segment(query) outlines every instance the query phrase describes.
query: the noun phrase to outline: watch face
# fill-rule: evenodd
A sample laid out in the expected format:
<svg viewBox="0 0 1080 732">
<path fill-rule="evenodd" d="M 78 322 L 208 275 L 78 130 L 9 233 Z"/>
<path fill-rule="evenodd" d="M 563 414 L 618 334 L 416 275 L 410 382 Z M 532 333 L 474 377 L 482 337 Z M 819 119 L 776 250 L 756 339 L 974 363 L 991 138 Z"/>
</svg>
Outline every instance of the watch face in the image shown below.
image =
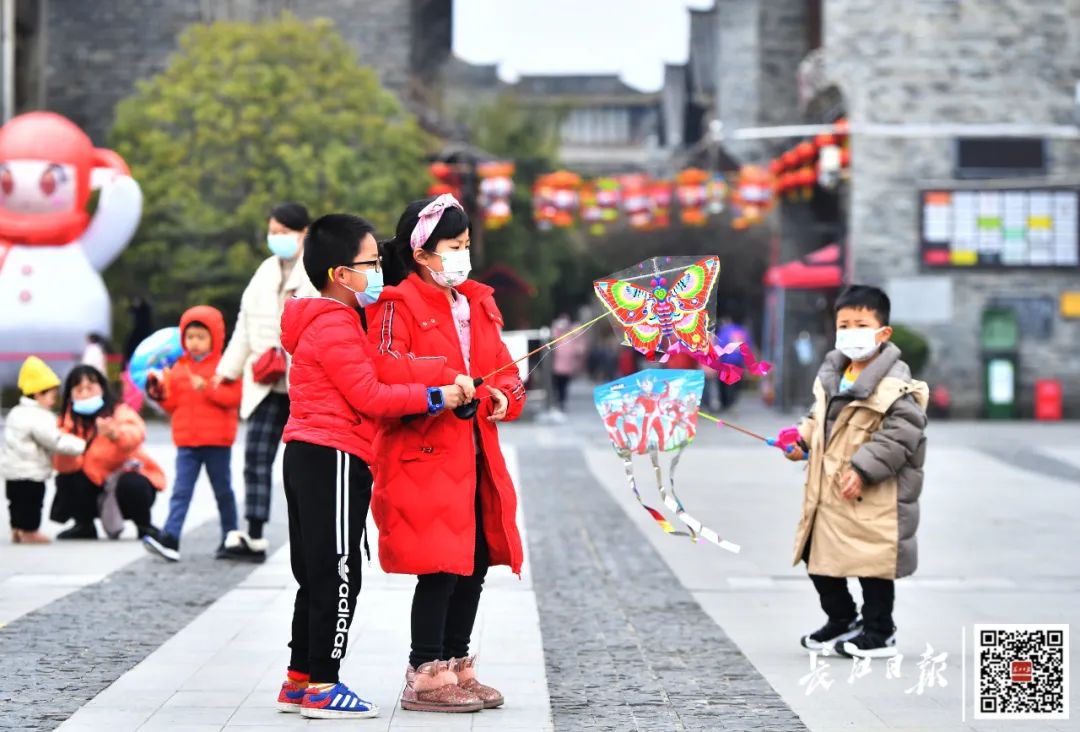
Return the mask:
<svg viewBox="0 0 1080 732">
<path fill-rule="evenodd" d="M 444 402 L 444 396 L 440 389 L 432 392 L 431 396 L 431 400 L 434 406 L 442 406 Z"/>
</svg>

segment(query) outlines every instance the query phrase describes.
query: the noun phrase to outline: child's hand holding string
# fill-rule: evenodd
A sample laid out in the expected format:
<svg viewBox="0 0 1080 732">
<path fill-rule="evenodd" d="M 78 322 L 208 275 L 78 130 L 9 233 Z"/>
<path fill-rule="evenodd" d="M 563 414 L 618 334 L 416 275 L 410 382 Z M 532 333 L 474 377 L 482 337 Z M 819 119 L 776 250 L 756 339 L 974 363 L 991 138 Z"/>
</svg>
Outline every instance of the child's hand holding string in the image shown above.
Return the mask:
<svg viewBox="0 0 1080 732">
<path fill-rule="evenodd" d="M 497 422 L 503 420 L 506 416 L 508 405 L 508 398 L 499 390 L 492 387 L 488 387 L 495 404 L 492 414 L 487 419 L 492 422 Z"/>
<path fill-rule="evenodd" d="M 455 379 L 454 384 L 460 388 L 465 398 L 464 401 L 469 402 L 473 400 L 475 396 L 475 386 L 473 378 L 465 374 L 459 374 Z"/>
</svg>

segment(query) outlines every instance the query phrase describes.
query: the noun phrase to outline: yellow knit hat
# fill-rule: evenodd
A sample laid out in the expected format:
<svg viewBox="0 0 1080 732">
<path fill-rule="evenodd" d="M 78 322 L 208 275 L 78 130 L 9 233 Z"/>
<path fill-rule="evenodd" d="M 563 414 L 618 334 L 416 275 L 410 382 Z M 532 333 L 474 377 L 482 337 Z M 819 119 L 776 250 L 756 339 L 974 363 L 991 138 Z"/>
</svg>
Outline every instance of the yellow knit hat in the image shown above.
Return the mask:
<svg viewBox="0 0 1080 732">
<path fill-rule="evenodd" d="M 29 356 L 20 368 L 17 385 L 20 390 L 24 395 L 29 396 L 60 386 L 61 382 L 58 377 L 46 363 L 36 356 Z"/>
</svg>

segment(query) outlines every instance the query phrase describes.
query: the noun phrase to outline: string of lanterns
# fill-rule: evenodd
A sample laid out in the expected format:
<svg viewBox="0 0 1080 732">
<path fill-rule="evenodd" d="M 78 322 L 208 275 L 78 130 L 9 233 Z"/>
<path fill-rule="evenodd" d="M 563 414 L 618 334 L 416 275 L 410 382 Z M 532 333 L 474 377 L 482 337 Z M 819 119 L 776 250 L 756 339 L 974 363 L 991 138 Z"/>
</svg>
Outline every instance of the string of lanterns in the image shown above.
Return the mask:
<svg viewBox="0 0 1080 732">
<path fill-rule="evenodd" d="M 832 191 L 850 174 L 850 143 L 846 119 L 835 123 L 832 131 L 798 143 L 764 166 L 748 165 L 741 167 L 731 182 L 723 176 L 697 168 L 682 169 L 672 180 L 654 179 L 642 173 L 586 179 L 571 171 L 561 170 L 539 176 L 532 185 L 532 210 L 534 223 L 540 231 L 583 225 L 590 234 L 600 236 L 623 217 L 633 230 L 645 231 L 670 227 L 673 202 L 678 204 L 679 221 L 685 226 L 698 227 L 706 225 L 711 217 L 720 216 L 730 204 L 732 212 L 731 226 L 739 231 L 761 223 L 782 196 L 792 202 L 810 200 L 816 187 Z M 485 227 L 497 229 L 510 222 L 515 166 L 512 161 L 492 161 L 476 164 L 478 203 Z M 430 196 L 448 192 L 462 199 L 462 179 L 456 167 L 436 160 L 429 169 L 434 181 L 427 191 Z"/>
</svg>

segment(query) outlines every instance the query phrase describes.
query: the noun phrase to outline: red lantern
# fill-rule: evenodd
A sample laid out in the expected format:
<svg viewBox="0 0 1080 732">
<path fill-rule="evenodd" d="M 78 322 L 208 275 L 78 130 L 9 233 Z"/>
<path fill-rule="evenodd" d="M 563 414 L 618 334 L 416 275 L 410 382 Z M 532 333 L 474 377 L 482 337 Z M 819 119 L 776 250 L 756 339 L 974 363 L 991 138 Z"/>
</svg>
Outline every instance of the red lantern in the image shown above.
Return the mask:
<svg viewBox="0 0 1080 732">
<path fill-rule="evenodd" d="M 836 136 L 831 133 L 823 133 L 815 136 L 815 144 L 819 149 L 827 146 L 834 145 L 836 141 Z"/>
<path fill-rule="evenodd" d="M 513 182 L 512 178 L 515 168 L 514 163 L 506 161 L 485 162 L 477 166 L 477 171 L 481 179 L 479 186 L 479 203 L 482 209 L 483 221 L 488 228 L 496 229 L 506 225 L 511 219 L 510 201 L 513 191 Z"/>
<path fill-rule="evenodd" d="M 798 157 L 795 149 L 785 151 L 781 156 L 782 168 L 786 170 L 795 168 L 798 163 Z"/>
<path fill-rule="evenodd" d="M 695 168 L 691 168 L 681 171 L 676 177 L 676 195 L 680 204 L 680 214 L 682 222 L 687 225 L 696 226 L 704 225 L 707 220 L 707 216 L 704 209 L 707 197 L 707 191 L 706 184 L 709 179 L 709 175 L 706 171 Z"/>
<path fill-rule="evenodd" d="M 773 195 L 774 181 L 771 175 L 766 169 L 756 166 L 745 166 L 740 169 L 739 178 L 733 198 L 734 202 L 738 208 L 738 215 L 733 222 L 733 226 L 738 230 L 761 222 L 773 203 Z"/>
<path fill-rule="evenodd" d="M 770 161 L 769 166 L 769 171 L 775 176 L 779 174 L 783 169 L 783 162 L 778 158 Z"/>
<path fill-rule="evenodd" d="M 813 160 L 816 155 L 816 149 L 813 143 L 805 141 L 798 144 L 796 148 L 796 153 L 801 164 L 805 164 Z"/>
</svg>

